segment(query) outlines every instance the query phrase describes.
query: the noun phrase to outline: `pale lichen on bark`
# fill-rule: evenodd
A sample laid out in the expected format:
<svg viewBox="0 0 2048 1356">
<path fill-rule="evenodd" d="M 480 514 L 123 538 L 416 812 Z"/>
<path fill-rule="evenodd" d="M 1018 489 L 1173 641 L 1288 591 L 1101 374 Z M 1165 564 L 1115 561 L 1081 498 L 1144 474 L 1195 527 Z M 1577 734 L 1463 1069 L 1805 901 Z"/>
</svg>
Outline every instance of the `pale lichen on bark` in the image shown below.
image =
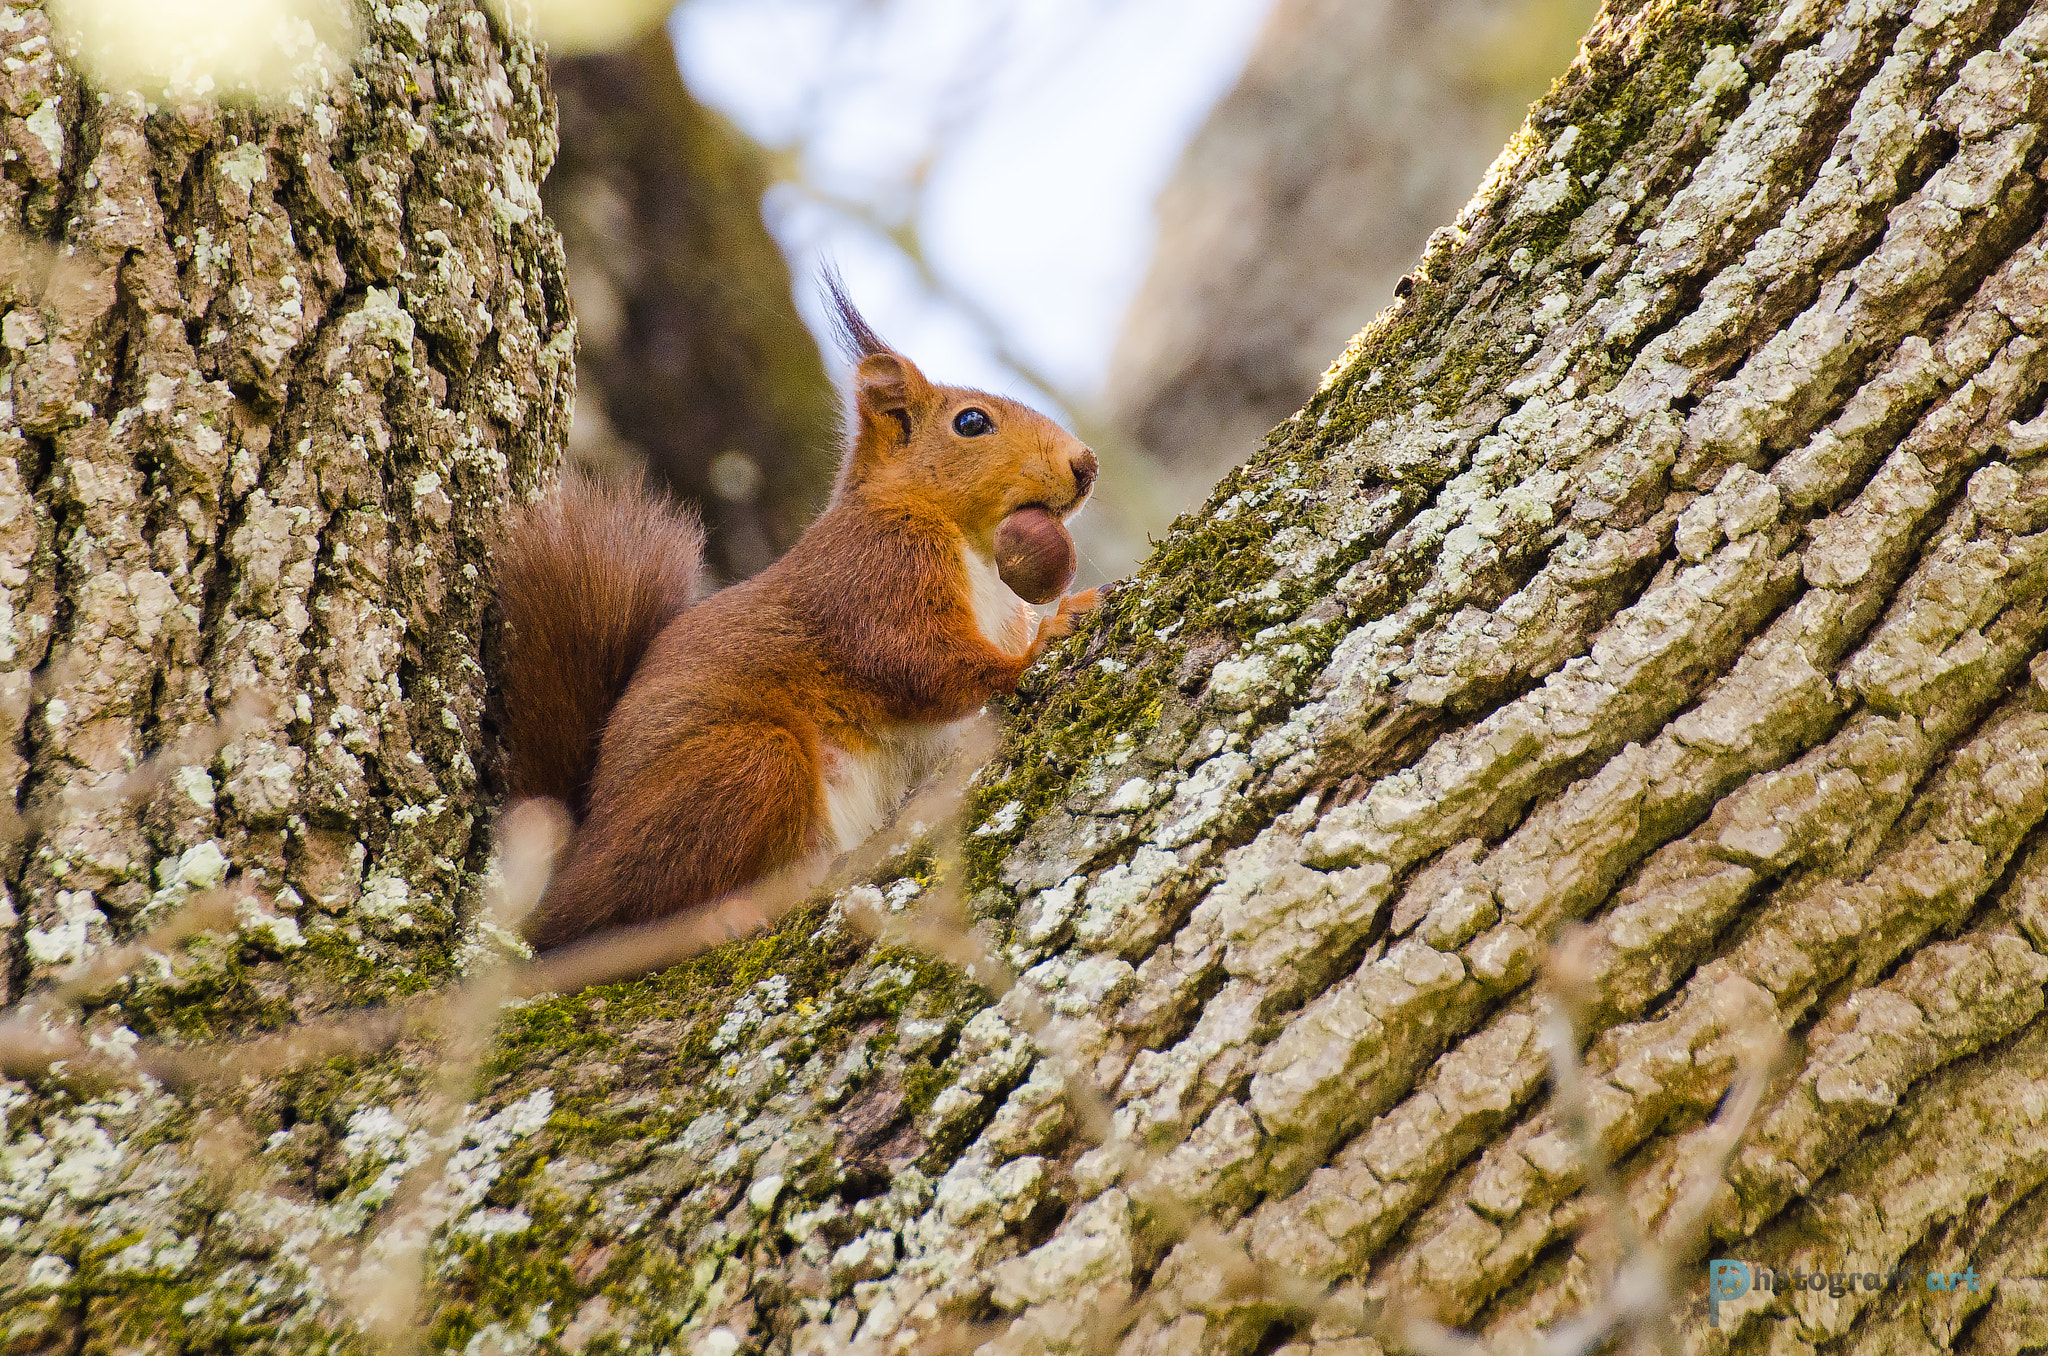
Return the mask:
<svg viewBox="0 0 2048 1356">
<path fill-rule="evenodd" d="M 910 911 L 942 872 L 965 874 L 985 937 L 1056 1017 L 1045 1055 L 1021 1009 L 936 961 L 860 943 L 827 907 L 671 972 L 513 1013 L 440 1196 L 432 1340 L 465 1350 L 900 1351 L 960 1320 L 997 1322 L 996 1351 L 1084 1351 L 1109 1315 L 1120 1352 L 1358 1355 L 1374 1348 L 1228 1282 L 1146 1204 L 1162 1187 L 1272 1265 L 1360 1297 L 1407 1296 L 1510 1347 L 1599 1294 L 1614 1260 L 1585 1242 L 1584 1164 L 1549 1106 L 1532 974 L 1561 925 L 1582 920 L 1591 1109 L 1635 1214 L 1653 1233 L 1672 1212 L 1758 1017 L 1799 1037 L 1713 1210 L 1716 1254 L 1822 1269 L 1977 1268 L 1978 1292 L 1750 1298 L 1707 1330 L 1700 1284 L 1681 1300 L 1687 1347 L 2016 1350 L 2043 1340 L 2044 984 L 2048 984 L 2048 487 L 2041 114 L 2048 109 L 2048 11 L 1990 0 L 1614 4 L 1457 222 L 1431 243 L 1411 294 L 1353 341 L 1310 404 L 1169 539 L 1014 707 L 1011 744 L 982 777 L 959 865 L 909 841 L 865 903 Z M 346 1332 L 322 1241 L 363 1239 L 409 1166 L 429 1161 L 416 1074 L 406 1059 L 312 1073 L 243 1114 L 280 1135 L 269 1180 L 163 1188 L 208 1229 L 186 1258 L 133 1164 L 75 1195 L 113 1111 L 37 1113 L 40 1202 L 9 1259 L 37 1322 L 118 1335 L 122 1316 L 172 1314 L 223 1345 Z M 1088 1077 L 1115 1106 L 1108 1141 L 1089 1144 L 1061 1091 Z M 190 1134 L 191 1110 L 159 1100 L 165 1143 Z M 16 530 L 61 550 L 48 514 Z"/>
<path fill-rule="evenodd" d="M 270 103 L 213 98 L 200 89 L 106 90 L 80 70 L 52 13 L 19 1 L 0 9 L 0 239 L 6 251 L 0 369 L 0 634 L 10 793 L 32 828 L 7 860 L 8 992 L 17 998 L 114 937 L 161 920 L 191 894 L 228 881 L 256 889 L 239 931 L 185 948 L 98 996 L 89 1025 L 115 1050 L 138 1034 L 228 1035 L 421 984 L 453 972 L 459 916 L 476 896 L 487 844 L 486 543 L 510 497 L 534 488 L 558 456 L 568 417 L 573 339 L 556 241 L 536 191 L 554 155 L 553 113 L 537 51 L 477 5 L 375 4 L 358 10 L 361 51 L 329 53 L 329 75 Z M 317 1308 L 259 1299 L 277 1284 L 233 1259 L 277 1247 L 188 1143 L 209 1123 L 208 1099 L 66 1088 L 6 1088 L 0 1275 L 8 1345 L 215 1340 L 318 1318 Z M 109 793 L 146 758 L 214 722 L 239 697 L 254 698 L 258 721 L 206 766 L 178 768 L 142 805 Z M 282 1133 L 293 1112 L 271 1089 L 244 1089 Z"/>
<path fill-rule="evenodd" d="M 834 1226 L 800 1214 L 795 1259 L 757 1262 L 808 1316 L 793 1350 L 935 1329 L 946 1316 L 1016 1315 L 998 1350 L 1082 1349 L 1092 1313 L 1133 1300 L 1126 1353 L 1258 1349 L 1290 1316 L 1166 1243 L 1140 1199 L 1147 1174 L 1248 1241 L 1254 1256 L 1369 1295 L 1412 1294 L 1507 1341 L 1590 1300 L 1605 1262 L 1571 1247 L 1585 1216 L 1578 1157 L 1537 1101 L 1545 1070 L 1525 992 L 1543 943 L 1568 919 L 1594 924 L 1595 1109 L 1647 1222 L 1670 1210 L 1704 1122 L 1734 1075 L 1737 995 L 1809 1040 L 1718 1213 L 1724 1237 L 1884 1263 L 1958 1256 L 1949 1221 L 1970 1215 L 1980 1234 L 2048 1174 L 2039 1112 L 2019 1103 L 2047 967 L 2032 912 L 2043 796 L 2040 435 L 2040 146 L 2043 19 L 2018 5 L 1614 7 L 1457 224 L 1431 245 L 1413 295 L 1360 336 L 1304 411 L 1163 548 L 1029 708 L 1009 772 L 990 774 L 976 878 L 1011 947 L 1119 1105 L 1111 1143 L 1091 1150 L 1061 1131 L 1051 1066 L 967 1060 L 931 1105 L 980 1137 L 938 1159 L 934 1205 L 903 1225 L 892 1277 L 847 1289 L 829 1269 Z M 2004 1107 L 1990 1164 L 1943 1175 L 1933 1201 L 1861 1203 L 1887 1148 L 1940 1077 Z M 1783 1324 L 1916 1330 L 1936 1319 L 1924 1296 L 1828 1317 L 1757 1311 L 1729 1340 L 1761 1345 Z M 1941 1311 L 1946 1324 L 1989 1302 L 2007 1327 L 2039 1322 L 2020 1286 Z M 1887 1222 L 1859 1233 L 1850 1204 Z"/>
</svg>

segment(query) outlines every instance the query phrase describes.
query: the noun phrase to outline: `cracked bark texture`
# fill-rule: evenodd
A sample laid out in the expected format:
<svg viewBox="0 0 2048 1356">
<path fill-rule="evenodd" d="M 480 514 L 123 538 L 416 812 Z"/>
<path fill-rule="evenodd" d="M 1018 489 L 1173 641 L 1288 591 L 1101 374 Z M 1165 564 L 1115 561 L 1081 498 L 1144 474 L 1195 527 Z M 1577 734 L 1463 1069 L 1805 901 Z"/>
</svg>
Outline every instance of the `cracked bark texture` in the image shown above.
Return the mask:
<svg viewBox="0 0 2048 1356">
<path fill-rule="evenodd" d="M 440 1174 L 408 1228 L 439 1228 L 422 1320 L 432 1345 L 468 1351 L 907 1352 L 957 1320 L 994 1322 L 991 1352 L 1088 1351 L 1109 1314 L 1117 1352 L 1363 1356 L 1378 1349 L 1225 1284 L 1143 1203 L 1165 1187 L 1275 1267 L 1368 1296 L 1406 1294 L 1511 1351 L 1600 1295 L 1610 1272 L 1569 1137 L 1548 1107 L 1531 974 L 1561 925 L 1585 923 L 1590 1106 L 1634 1214 L 1654 1234 L 1677 1203 L 1756 1017 L 1797 1037 L 1713 1213 L 1713 1254 L 1820 1271 L 1975 1268 L 1978 1291 L 1748 1297 L 1706 1328 L 1702 1267 L 1681 1273 L 1681 1345 L 1694 1351 L 2018 1352 L 2048 1345 L 2048 659 L 2048 372 L 2042 114 L 2048 107 L 2048 6 L 1993 0 L 1653 0 L 1612 4 L 1456 222 L 1431 239 L 1411 295 L 1353 339 L 1313 398 L 1025 685 L 1003 750 L 979 778 L 959 863 L 911 839 L 863 900 L 906 910 L 946 871 L 964 878 L 981 932 L 1058 1018 L 1055 1058 L 965 975 L 915 953 L 867 946 L 821 900 L 779 929 L 653 977 L 511 1011 L 460 1131 L 431 1134 L 427 1053 L 327 1064 L 226 1099 L 266 1150 L 226 1177 L 184 1152 L 216 1105 L 160 1094 L 10 1090 L 4 1234 L 16 1345 L 296 1347 L 352 1341 L 340 1257 L 392 1224 L 386 1204 L 414 1170 Z M 1106 1143 L 1083 1140 L 1060 1093 L 1068 1077 L 1092 1079 L 1116 1107 Z"/>
<path fill-rule="evenodd" d="M 227 1035 L 418 986 L 452 973 L 457 923 L 478 896 L 488 842 L 487 542 L 505 506 L 559 459 L 571 406 L 573 334 L 558 245 L 537 193 L 555 152 L 554 112 L 538 53 L 473 3 L 363 5 L 360 54 L 338 54 L 331 77 L 264 107 L 101 90 L 69 62 L 51 13 L 26 0 L 0 10 L 0 646 L 6 787 L 32 829 L 4 854 L 7 996 L 18 1000 L 75 961 L 176 912 L 188 895 L 231 881 L 261 890 L 233 934 L 214 934 L 97 997 L 94 1038 Z M 170 1341 L 154 1313 L 120 1326 L 122 1280 L 220 1267 L 221 1213 L 202 1203 L 220 1177 L 188 1149 L 212 1114 L 202 1100 L 8 1085 L 0 1166 L 0 1324 L 9 1350 Z M 137 804 L 119 793 L 142 760 L 205 732 L 239 697 L 253 701 L 254 726 L 207 765 L 179 768 Z M 210 1314 L 165 1304 L 187 1342 L 206 1330 Z"/>
</svg>

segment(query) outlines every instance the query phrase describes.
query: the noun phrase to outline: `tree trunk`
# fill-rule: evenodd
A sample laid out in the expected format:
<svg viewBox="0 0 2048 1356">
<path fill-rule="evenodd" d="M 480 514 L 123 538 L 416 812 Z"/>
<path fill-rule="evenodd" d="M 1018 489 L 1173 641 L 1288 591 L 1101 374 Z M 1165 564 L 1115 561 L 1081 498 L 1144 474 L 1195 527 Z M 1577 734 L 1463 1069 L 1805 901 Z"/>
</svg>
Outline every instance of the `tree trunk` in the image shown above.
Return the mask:
<svg viewBox="0 0 2048 1356">
<path fill-rule="evenodd" d="M 195 86 L 128 94 L 89 83 L 67 59 L 52 11 L 17 0 L 0 10 L 5 276 L 0 535 L 8 786 L 28 829 L 5 859 L 9 995 L 17 998 L 224 881 L 257 890 L 238 929 L 144 963 L 92 1004 L 97 1038 L 226 1035 L 425 985 L 455 972 L 457 924 L 478 895 L 486 851 L 493 747 L 485 678 L 488 541 L 509 499 L 532 491 L 560 456 L 571 407 L 573 338 L 558 241 L 536 192 L 555 152 L 554 112 L 537 52 L 473 3 L 363 7 L 352 84 L 348 52 L 333 54 L 334 76 L 265 104 L 211 99 Z M 8 1350 L 163 1348 L 262 1334 L 307 1306 L 233 1299 L 237 1257 L 260 1256 L 263 1218 L 222 1213 L 233 1175 L 277 1174 L 317 1126 L 224 1177 L 178 1149 L 219 1119 L 212 1102 L 95 1089 L 88 1082 L 0 1091 L 8 1137 L 0 1174 L 0 1300 Z M 192 752 L 236 703 L 245 728 L 217 757 Z M 294 1125 L 291 1100 L 252 1088 L 272 1130 Z"/>
<path fill-rule="evenodd" d="M 2048 1342 L 2048 1024 L 2040 1021 L 2048 962 L 2048 422 L 2039 421 L 2048 311 L 2039 124 L 2048 95 L 2048 8 L 2014 3 L 1655 0 L 1611 7 L 1455 225 L 1434 236 L 1407 297 L 1354 339 L 1311 402 L 1169 537 L 1014 704 L 1009 742 L 977 784 L 962 862 L 910 845 L 876 886 L 895 905 L 964 875 L 984 938 L 1027 978 L 1001 1003 L 942 961 L 862 944 L 830 908 L 643 981 L 527 1004 L 509 1017 L 455 1156 L 433 1158 L 424 1070 L 401 1056 L 327 1065 L 242 1097 L 235 1110 L 279 1150 L 230 1182 L 188 1166 L 212 1104 L 157 1095 L 79 1108 L 45 1090 L 10 1107 L 10 1287 L 51 1343 L 305 1344 L 347 1326 L 331 1257 L 380 1229 L 379 1209 L 419 1163 L 441 1173 L 430 1340 L 459 1350 L 908 1351 L 983 1320 L 995 1350 L 1363 1356 L 1377 1344 L 1217 1265 L 1174 1216 L 1224 1228 L 1268 1269 L 1352 1299 L 1401 1298 L 1508 1349 L 1604 1296 L 1616 1263 L 1565 1125 L 1548 1103 L 1533 976 L 1546 943 L 1574 919 L 1591 1117 L 1632 1213 L 1652 1235 L 1667 1228 L 1758 1019 L 1797 1038 L 1712 1209 L 1712 1254 L 1801 1272 L 1970 1271 L 1980 1288 L 1750 1294 L 1707 1325 L 1703 1267 L 1679 1270 L 1676 1320 L 1686 1349 L 2010 1352 Z M 1115 1103 L 1107 1143 L 1093 1145 L 1061 1091 L 1077 1067 Z M 1041 1043 L 1025 1032 L 1029 992 L 1056 1014 Z"/>
</svg>

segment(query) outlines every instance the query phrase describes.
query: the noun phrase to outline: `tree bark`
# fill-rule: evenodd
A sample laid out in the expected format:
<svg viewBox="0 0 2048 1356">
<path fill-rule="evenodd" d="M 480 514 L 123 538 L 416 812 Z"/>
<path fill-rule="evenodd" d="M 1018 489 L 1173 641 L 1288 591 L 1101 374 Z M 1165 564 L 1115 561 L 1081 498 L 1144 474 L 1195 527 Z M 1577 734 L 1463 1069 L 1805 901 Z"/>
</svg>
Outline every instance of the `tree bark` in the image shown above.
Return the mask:
<svg viewBox="0 0 2048 1356">
<path fill-rule="evenodd" d="M 38 1001 L 52 977 L 224 883 L 253 892 L 238 927 L 149 961 L 94 999 L 89 1027 L 117 1049 L 135 1036 L 224 1036 L 407 990 L 454 974 L 458 930 L 483 880 L 494 751 L 486 678 L 489 541 L 504 507 L 554 468 L 568 428 L 574 342 L 558 242 L 537 194 L 556 149 L 553 107 L 537 52 L 475 3 L 363 7 L 360 54 L 335 53 L 333 77 L 270 103 L 103 88 L 74 68 L 50 10 L 15 0 L 0 10 L 0 244 L 6 252 L 0 418 L 0 632 L 8 788 L 28 827 L 5 856 L 8 995 Z M 227 1343 L 264 1327 L 222 1291 L 247 1245 L 221 1211 L 225 1177 L 186 1151 L 225 1103 L 109 1091 L 88 1081 L 6 1089 L 0 1317 L 9 1350 Z M 218 757 L 194 751 L 232 707 L 248 720 Z M 260 1162 L 267 1174 L 298 1150 L 280 1141 Z M 288 1098 L 268 1114 L 272 1130 L 293 1125 Z"/>
<path fill-rule="evenodd" d="M 647 980 L 527 1004 L 509 1016 L 454 1156 L 433 1158 L 424 1069 L 405 1055 L 315 1068 L 234 1104 L 282 1156 L 225 1183 L 191 1166 L 209 1102 L 160 1096 L 86 1106 L 11 1092 L 11 1203 L 10 1286 L 47 1339 L 109 1349 L 168 1332 L 193 1345 L 304 1345 L 349 1331 L 330 1259 L 379 1230 L 381 1205 L 423 1163 L 441 1173 L 429 1340 L 460 1350 L 907 1351 L 980 1321 L 995 1350 L 1362 1356 L 1377 1344 L 1232 1280 L 1178 1233 L 1161 1191 L 1274 1269 L 1353 1298 L 1406 1298 L 1508 1350 L 1605 1294 L 1615 1263 L 1546 1085 L 1532 979 L 1547 942 L 1573 921 L 1593 1124 L 1643 1228 L 1666 1228 L 1755 1022 L 1796 1038 L 1712 1212 L 1712 1254 L 1802 1271 L 1973 1270 L 1980 1289 L 1750 1295 L 1706 1327 L 1703 1267 L 1677 1272 L 1679 1340 L 1687 1350 L 2023 1351 L 2047 1338 L 2048 832 L 2048 422 L 2041 118 L 2048 95 L 2048 8 L 2017 3 L 1655 0 L 1605 9 L 1582 53 L 1414 271 L 1415 290 L 1355 337 L 1313 398 L 1027 683 L 952 861 L 939 845 L 911 842 L 864 899 L 886 909 L 964 879 L 984 937 L 1056 1016 L 1043 1042 L 961 971 L 913 951 L 864 946 L 831 906 Z M 1115 1105 L 1107 1142 L 1092 1144 L 1061 1092 L 1069 1076 L 1090 1079 Z"/>
</svg>

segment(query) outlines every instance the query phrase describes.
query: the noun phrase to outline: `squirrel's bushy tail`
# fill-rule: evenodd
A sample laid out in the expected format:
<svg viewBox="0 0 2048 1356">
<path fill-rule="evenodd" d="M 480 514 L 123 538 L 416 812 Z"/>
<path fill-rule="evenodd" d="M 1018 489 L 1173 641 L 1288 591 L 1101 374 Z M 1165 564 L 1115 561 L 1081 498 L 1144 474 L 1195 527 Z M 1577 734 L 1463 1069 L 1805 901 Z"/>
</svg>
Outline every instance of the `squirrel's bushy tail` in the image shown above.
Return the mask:
<svg viewBox="0 0 2048 1356">
<path fill-rule="evenodd" d="M 548 497 L 514 514 L 497 562 L 498 593 L 507 629 L 504 653 L 505 726 L 513 797 L 554 797 L 582 817 L 605 723 L 654 637 L 691 602 L 701 571 L 703 532 L 695 516 L 633 480 L 606 484 L 568 475 Z"/>
</svg>

